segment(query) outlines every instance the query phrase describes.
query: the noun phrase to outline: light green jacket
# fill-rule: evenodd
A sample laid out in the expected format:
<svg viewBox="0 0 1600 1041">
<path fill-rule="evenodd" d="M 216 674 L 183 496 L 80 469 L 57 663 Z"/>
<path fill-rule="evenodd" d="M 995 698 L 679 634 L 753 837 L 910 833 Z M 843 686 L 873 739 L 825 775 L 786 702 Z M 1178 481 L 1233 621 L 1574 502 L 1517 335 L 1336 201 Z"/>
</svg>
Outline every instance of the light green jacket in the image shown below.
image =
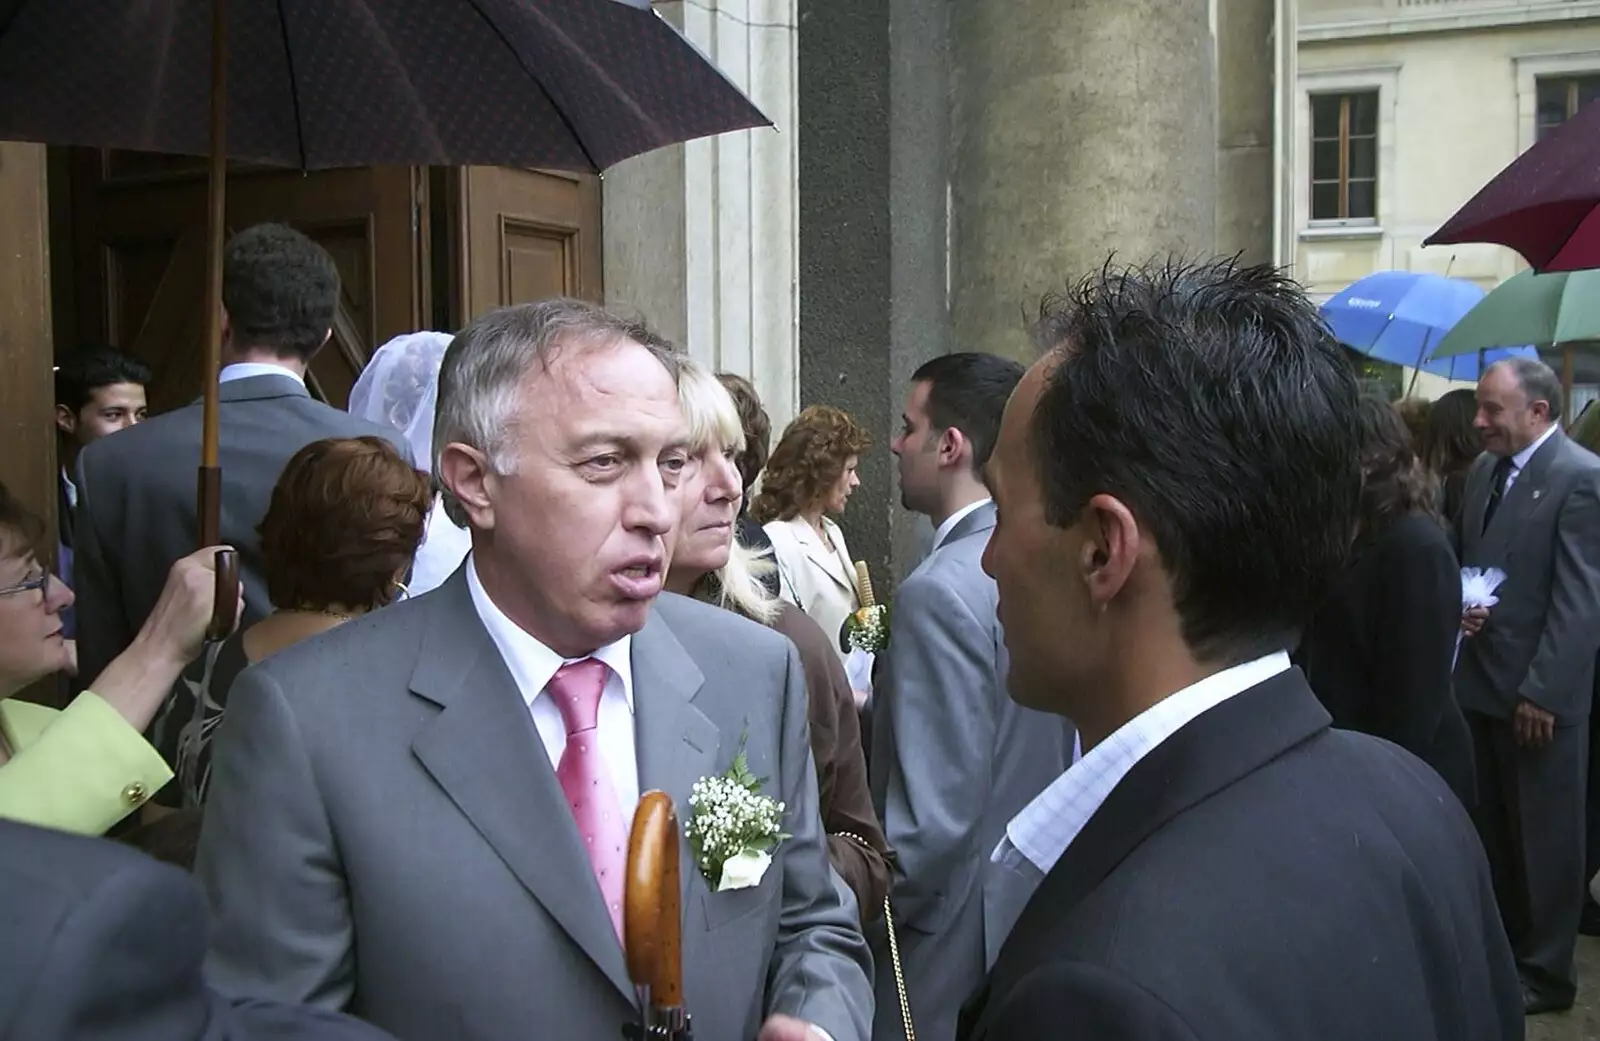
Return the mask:
<svg viewBox="0 0 1600 1041">
<path fill-rule="evenodd" d="M 84 691 L 64 711 L 11 699 L 0 701 L 0 730 L 13 754 L 10 760 L 0 765 L 0 818 L 87 835 L 101 835 L 140 806 L 174 776 L 162 757 L 116 710 L 92 692 Z"/>
</svg>

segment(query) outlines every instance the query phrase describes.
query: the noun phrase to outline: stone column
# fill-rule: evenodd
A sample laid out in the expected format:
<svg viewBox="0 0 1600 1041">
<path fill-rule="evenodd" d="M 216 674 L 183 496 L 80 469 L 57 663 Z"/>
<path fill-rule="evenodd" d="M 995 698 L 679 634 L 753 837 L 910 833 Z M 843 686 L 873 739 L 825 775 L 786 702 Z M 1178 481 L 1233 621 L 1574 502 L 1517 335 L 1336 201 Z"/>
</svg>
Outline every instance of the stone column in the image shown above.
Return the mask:
<svg viewBox="0 0 1600 1041">
<path fill-rule="evenodd" d="M 1217 163 L 1216 252 L 1225 255 L 1239 254 L 1244 263 L 1273 262 L 1275 177 L 1273 147 L 1277 72 L 1275 23 L 1278 0 L 1213 0 L 1216 8 L 1217 75 Z"/>
<path fill-rule="evenodd" d="M 726 134 L 656 151 L 618 165 L 603 178 L 605 295 L 608 305 L 637 312 L 702 362 L 752 378 L 778 429 L 794 415 L 799 400 L 797 267 L 798 125 L 796 85 L 798 34 L 794 0 L 674 0 L 656 3 L 656 10 L 683 31 L 775 123 L 775 127 Z"/>
<path fill-rule="evenodd" d="M 1217 147 L 1213 39 L 1207 0 L 953 0 L 950 31 L 953 67 L 952 314 L 957 345 L 1028 359 L 1026 328 L 1042 294 L 1103 265 L 1111 253 L 1130 263 L 1173 252 L 1208 256 L 1214 249 Z"/>
</svg>

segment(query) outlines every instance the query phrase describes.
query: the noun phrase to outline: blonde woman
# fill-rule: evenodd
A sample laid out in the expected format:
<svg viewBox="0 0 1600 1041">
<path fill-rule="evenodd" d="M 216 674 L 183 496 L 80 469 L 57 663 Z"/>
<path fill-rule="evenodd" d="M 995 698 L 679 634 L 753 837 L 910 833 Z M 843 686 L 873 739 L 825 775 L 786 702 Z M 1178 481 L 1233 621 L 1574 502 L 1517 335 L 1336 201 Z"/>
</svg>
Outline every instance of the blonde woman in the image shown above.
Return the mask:
<svg viewBox="0 0 1600 1041">
<path fill-rule="evenodd" d="M 864 923 L 878 916 L 889 885 L 889 852 L 871 802 L 859 728 L 849 685 L 828 634 L 794 605 L 772 597 L 759 579 L 774 566 L 770 560 L 739 544 L 734 536 L 744 489 L 734 460 L 744 446 L 743 430 L 734 402 L 717 378 L 694 362 L 680 360 L 679 400 L 690 430 L 691 461 L 679 483 L 682 511 L 678 526 L 667 538 L 672 550 L 666 587 L 670 591 L 707 600 L 784 633 L 798 648 L 807 686 L 810 739 L 818 776 L 819 802 L 832 865 L 854 895 Z"/>
<path fill-rule="evenodd" d="M 838 638 L 845 620 L 861 606 L 855 584 L 853 564 L 841 530 L 828 515 L 842 513 L 853 490 L 860 485 L 856 466 L 871 441 L 863 428 L 848 414 L 829 405 L 809 406 L 790 423 L 770 457 L 750 509 L 752 518 L 762 524 L 772 543 L 781 579 L 781 595 L 807 613 L 826 632 L 838 656 L 845 657 Z"/>
</svg>

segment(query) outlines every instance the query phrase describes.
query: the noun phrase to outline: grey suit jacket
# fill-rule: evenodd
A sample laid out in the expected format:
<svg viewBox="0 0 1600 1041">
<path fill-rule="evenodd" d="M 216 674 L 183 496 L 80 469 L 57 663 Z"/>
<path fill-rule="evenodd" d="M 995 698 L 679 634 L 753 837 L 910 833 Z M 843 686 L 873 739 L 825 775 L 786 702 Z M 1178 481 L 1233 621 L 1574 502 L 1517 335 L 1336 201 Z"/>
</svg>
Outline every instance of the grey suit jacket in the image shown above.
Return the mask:
<svg viewBox="0 0 1600 1041">
<path fill-rule="evenodd" d="M 989 861 L 1011 818 L 1071 765 L 1074 729 L 1062 719 L 1024 709 L 1009 699 L 1006 683 L 1007 659 L 998 617 L 996 584 L 981 570 L 981 558 L 995 524 L 995 507 L 987 503 L 964 518 L 896 590 L 886 662 L 873 696 L 873 750 L 870 762 L 872 795 L 897 860 L 891 903 L 896 917 L 912 1018 L 918 1037 L 938 1041 L 954 1037 L 960 1006 L 978 989 L 1039 879 Z M 879 966 L 874 1037 L 887 1040 L 904 1037 L 886 953 L 875 949 Z"/>
<path fill-rule="evenodd" d="M 1589 716 L 1596 651 L 1600 644 L 1600 459 L 1557 431 L 1534 453 L 1505 496 L 1486 532 L 1483 526 L 1496 458 L 1484 453 L 1469 470 L 1456 537 L 1463 566 L 1499 567 L 1507 574 L 1483 631 L 1463 643 L 1455 674 L 1456 694 L 1463 709 L 1508 719 L 1522 697 L 1555 714 L 1558 726 L 1574 725 Z"/>
<path fill-rule="evenodd" d="M 200 463 L 202 407 L 198 401 L 91 443 L 80 455 L 76 479 L 79 496 L 74 564 L 80 674 L 88 682 L 131 642 L 155 605 L 173 563 L 198 548 L 199 522 L 196 507 L 196 472 Z M 219 462 L 223 475 L 220 532 L 225 541 L 239 550 L 245 600 L 245 625 L 270 613 L 256 531 L 283 466 L 302 446 L 324 438 L 375 435 L 389 440 L 410 460 L 410 449 L 401 435 L 314 400 L 300 382 L 287 375 L 261 375 L 220 385 Z"/>
<path fill-rule="evenodd" d="M 520 692 L 473 607 L 462 570 L 438 589 L 293 646 L 244 672 L 234 686 L 218 743 L 197 868 L 210 896 L 215 924 L 210 976 L 221 990 L 347 1009 L 405 1039 L 467 1041 L 546 1036 L 613 1041 L 635 1005 L 622 953 L 563 795 Z M 664 789 L 685 820 L 693 782 L 727 770 L 743 739 L 751 769 L 786 806 L 786 840 L 757 888 L 713 894 L 683 848 L 684 990 L 698 1041 L 752 1041 L 766 1013 L 783 1012 L 817 1023 L 838 1041 L 865 1038 L 871 1014 L 870 957 L 850 910 L 840 904 L 828 863 L 806 726 L 807 696 L 797 652 L 780 634 L 708 605 L 665 594 L 632 645 L 640 790 Z"/>
<path fill-rule="evenodd" d="M 207 934 L 205 906 L 198 885 L 181 872 L 116 843 L 6 822 L 0 822 L 0 1041 L 382 1041 L 385 1036 L 372 1027 L 333 1013 L 250 1000 L 230 1003 L 204 987 L 201 969 Z"/>
</svg>

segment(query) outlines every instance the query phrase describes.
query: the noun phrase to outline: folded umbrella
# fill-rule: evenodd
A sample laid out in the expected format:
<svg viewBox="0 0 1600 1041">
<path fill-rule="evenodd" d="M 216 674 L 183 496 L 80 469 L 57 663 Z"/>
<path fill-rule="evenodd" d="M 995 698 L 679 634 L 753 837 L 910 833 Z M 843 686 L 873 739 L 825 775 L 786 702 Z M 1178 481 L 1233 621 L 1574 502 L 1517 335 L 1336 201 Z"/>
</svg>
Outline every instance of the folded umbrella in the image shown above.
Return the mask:
<svg viewBox="0 0 1600 1041">
<path fill-rule="evenodd" d="M 1600 102 L 1591 102 L 1506 167 L 1423 244 L 1494 243 L 1515 249 L 1539 272 L 1560 272 L 1600 267 Z"/>
</svg>

